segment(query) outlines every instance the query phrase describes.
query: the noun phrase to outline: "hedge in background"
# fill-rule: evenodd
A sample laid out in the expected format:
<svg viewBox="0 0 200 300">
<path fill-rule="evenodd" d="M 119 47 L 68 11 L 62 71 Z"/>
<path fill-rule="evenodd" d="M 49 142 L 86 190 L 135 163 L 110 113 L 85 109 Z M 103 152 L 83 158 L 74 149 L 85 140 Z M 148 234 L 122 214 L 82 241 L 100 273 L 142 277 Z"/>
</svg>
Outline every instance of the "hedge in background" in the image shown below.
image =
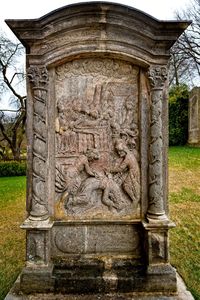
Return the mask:
<svg viewBox="0 0 200 300">
<path fill-rule="evenodd" d="M 184 145 L 187 143 L 188 137 L 188 104 L 189 94 L 188 87 L 185 85 L 179 85 L 181 86 L 176 86 L 172 87 L 169 93 L 169 145 L 172 146 L 180 145 Z"/>
<path fill-rule="evenodd" d="M 6 161 L 4 162 L 0 161 L 0 177 L 18 176 L 26 175 L 26 162 L 10 161 Z"/>
</svg>

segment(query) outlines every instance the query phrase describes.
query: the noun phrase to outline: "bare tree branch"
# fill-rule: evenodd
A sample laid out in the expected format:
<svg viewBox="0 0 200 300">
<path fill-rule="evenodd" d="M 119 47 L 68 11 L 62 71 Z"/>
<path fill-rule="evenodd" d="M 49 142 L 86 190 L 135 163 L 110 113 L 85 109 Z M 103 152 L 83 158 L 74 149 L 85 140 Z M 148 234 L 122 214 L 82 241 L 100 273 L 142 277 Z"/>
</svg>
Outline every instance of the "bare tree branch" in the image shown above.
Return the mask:
<svg viewBox="0 0 200 300">
<path fill-rule="evenodd" d="M 190 6 L 186 9 L 179 12 L 176 12 L 176 16 L 178 20 L 185 19 L 192 20 L 193 22 L 188 28 L 180 37 L 174 45 L 171 50 L 170 71 L 170 84 L 176 84 L 185 83 L 191 86 L 193 85 L 194 80 L 200 84 L 200 0 L 192 0 Z"/>
<path fill-rule="evenodd" d="M 5 94 L 6 92 L 10 91 L 10 96 L 14 101 L 16 108 L 6 109 L 0 109 L 0 148 L 1 152 L 0 154 L 3 158 L 5 148 L 9 147 L 12 153 L 14 159 L 19 160 L 20 158 L 21 146 L 24 139 L 26 116 L 26 96 L 22 95 L 20 87 L 25 76 L 18 67 L 17 61 L 19 57 L 23 53 L 23 48 L 21 44 L 12 42 L 9 39 L 2 35 L 0 35 L 0 89 L 1 99 Z M 9 113 L 16 113 L 13 115 L 9 115 Z"/>
</svg>

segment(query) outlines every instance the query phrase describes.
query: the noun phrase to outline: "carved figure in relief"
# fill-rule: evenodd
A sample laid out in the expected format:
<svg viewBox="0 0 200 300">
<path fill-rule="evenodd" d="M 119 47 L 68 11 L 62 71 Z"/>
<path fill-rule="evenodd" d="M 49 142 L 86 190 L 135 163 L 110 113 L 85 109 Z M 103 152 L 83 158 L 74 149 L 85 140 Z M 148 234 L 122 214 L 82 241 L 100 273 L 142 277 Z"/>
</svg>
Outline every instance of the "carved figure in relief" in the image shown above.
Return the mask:
<svg viewBox="0 0 200 300">
<path fill-rule="evenodd" d="M 86 153 L 79 156 L 75 161 L 73 165 L 68 168 L 66 174 L 64 174 L 63 178 L 63 187 L 62 192 L 67 191 L 69 195 L 70 194 L 74 194 L 77 191 L 81 184 L 82 179 L 80 175 L 82 171 L 85 171 L 88 175 L 92 176 L 96 176 L 92 170 L 89 165 L 90 161 L 99 159 L 99 155 L 97 151 L 98 150 L 92 149 L 86 151 Z"/>
<path fill-rule="evenodd" d="M 124 207 L 124 203 L 125 205 L 123 198 L 119 185 L 117 184 L 113 178 L 112 174 L 108 173 L 106 175 L 101 181 L 101 187 L 102 187 L 104 191 L 102 197 L 102 203 L 108 207 L 110 209 L 108 210 L 116 209 L 117 211 L 121 211 Z"/>
<path fill-rule="evenodd" d="M 136 208 L 140 198 L 140 175 L 138 163 L 134 154 L 130 151 L 125 143 L 122 139 L 118 139 L 115 143 L 115 150 L 116 148 L 118 155 L 123 159 L 115 165 L 112 170 L 113 173 L 118 173 L 121 178 L 122 182 L 122 186 L 125 192 L 126 192 L 133 202 L 133 203 Z"/>
<path fill-rule="evenodd" d="M 125 106 L 123 120 L 122 126 L 125 127 L 129 128 L 132 125 L 133 121 L 133 114 L 135 103 L 135 102 L 132 95 L 131 95 L 127 97 L 125 102 Z"/>
<path fill-rule="evenodd" d="M 76 195 L 77 195 L 79 189 L 80 189 L 82 181 L 81 174 L 84 170 L 88 175 L 92 176 L 96 176 L 95 175 L 94 171 L 90 168 L 89 163 L 90 162 L 94 160 L 98 160 L 99 158 L 99 154 L 97 150 L 95 149 L 88 149 L 86 153 L 81 155 L 75 160 L 74 164 L 67 169 L 66 174 L 63 174 L 57 167 L 57 173 L 56 188 L 57 192 L 62 193 L 61 197 L 56 206 L 57 214 L 60 214 L 59 210 L 62 210 L 62 206 L 64 202 L 68 208 L 72 206 Z"/>
<path fill-rule="evenodd" d="M 92 199 L 96 199 L 93 197 L 97 190 L 101 191 L 102 195 L 101 196 L 101 201 L 103 205 L 107 206 L 110 211 L 115 210 L 119 212 L 120 211 L 124 208 L 124 202 L 122 194 L 120 188 L 117 183 L 113 180 L 112 175 L 108 173 L 106 174 L 103 172 L 98 172 L 100 173 L 95 173 L 95 177 L 90 177 L 88 178 L 84 181 L 80 191 L 75 199 L 76 199 L 74 203 L 74 207 L 78 206 L 77 207 L 80 212 L 81 209 L 85 210 L 87 210 L 95 206 Z"/>
<path fill-rule="evenodd" d="M 102 120 L 103 120 L 107 121 L 112 131 L 112 135 L 113 139 L 123 139 L 125 143 L 129 146 L 130 149 L 133 149 L 135 146 L 135 141 L 138 135 L 138 131 L 137 126 L 134 122 L 134 112 L 136 108 L 135 105 L 136 101 L 134 100 L 133 95 L 125 96 L 121 97 L 120 100 L 124 102 L 124 106 L 123 104 L 120 110 L 119 107 L 117 112 L 116 113 L 115 108 L 116 104 L 114 105 L 115 98 L 110 91 L 107 91 L 106 98 L 106 104 L 104 108 L 104 110 L 102 114 Z"/>
<path fill-rule="evenodd" d="M 75 152 L 77 147 L 76 140 L 76 131 L 75 133 L 73 129 L 74 125 L 74 122 L 72 121 L 67 124 L 66 122 L 72 114 L 72 109 L 65 109 L 65 108 L 62 102 L 57 103 L 58 116 L 56 120 L 56 124 L 57 142 L 57 146 L 59 153 L 62 153 L 66 151 L 71 152 Z"/>
</svg>

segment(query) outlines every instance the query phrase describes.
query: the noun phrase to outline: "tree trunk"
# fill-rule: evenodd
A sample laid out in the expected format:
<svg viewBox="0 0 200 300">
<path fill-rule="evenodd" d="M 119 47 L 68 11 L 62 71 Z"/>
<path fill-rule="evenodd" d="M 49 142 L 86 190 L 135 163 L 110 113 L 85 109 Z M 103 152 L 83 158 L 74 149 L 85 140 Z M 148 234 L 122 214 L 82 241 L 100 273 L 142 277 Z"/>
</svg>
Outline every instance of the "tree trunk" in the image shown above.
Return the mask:
<svg viewBox="0 0 200 300">
<path fill-rule="evenodd" d="M 13 160 L 14 159 L 16 161 L 20 161 L 21 160 L 21 156 L 20 149 L 18 148 L 16 149 L 12 149 Z"/>
</svg>

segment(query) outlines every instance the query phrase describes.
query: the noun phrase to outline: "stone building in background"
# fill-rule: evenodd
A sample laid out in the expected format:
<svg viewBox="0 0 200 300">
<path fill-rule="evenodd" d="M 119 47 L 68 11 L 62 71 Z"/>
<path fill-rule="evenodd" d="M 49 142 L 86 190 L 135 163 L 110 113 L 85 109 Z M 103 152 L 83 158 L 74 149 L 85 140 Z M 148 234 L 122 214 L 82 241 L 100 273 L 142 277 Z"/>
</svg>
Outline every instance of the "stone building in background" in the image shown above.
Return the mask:
<svg viewBox="0 0 200 300">
<path fill-rule="evenodd" d="M 188 135 L 188 144 L 194 146 L 200 146 L 200 87 L 194 87 L 190 93 L 189 98 L 189 112 Z"/>
</svg>

